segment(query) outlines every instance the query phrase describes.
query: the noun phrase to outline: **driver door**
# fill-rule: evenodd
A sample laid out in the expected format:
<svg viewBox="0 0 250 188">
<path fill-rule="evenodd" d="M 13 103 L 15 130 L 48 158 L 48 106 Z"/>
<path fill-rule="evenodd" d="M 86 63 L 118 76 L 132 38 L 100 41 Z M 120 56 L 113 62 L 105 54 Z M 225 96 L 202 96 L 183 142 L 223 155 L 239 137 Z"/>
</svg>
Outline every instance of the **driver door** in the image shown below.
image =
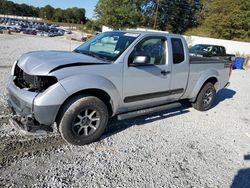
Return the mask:
<svg viewBox="0 0 250 188">
<path fill-rule="evenodd" d="M 171 67 L 168 60 L 168 47 L 166 37 L 162 36 L 156 36 L 154 37 L 147 37 L 141 40 L 135 47 L 128 57 L 127 63 L 124 67 L 123 94 L 123 100 L 124 106 L 130 109 L 134 109 L 161 103 L 166 103 L 168 99 L 169 95 L 170 84 L 171 76 Z M 137 57 L 147 59 L 147 61 L 143 63 L 136 64 L 134 61 Z"/>
</svg>

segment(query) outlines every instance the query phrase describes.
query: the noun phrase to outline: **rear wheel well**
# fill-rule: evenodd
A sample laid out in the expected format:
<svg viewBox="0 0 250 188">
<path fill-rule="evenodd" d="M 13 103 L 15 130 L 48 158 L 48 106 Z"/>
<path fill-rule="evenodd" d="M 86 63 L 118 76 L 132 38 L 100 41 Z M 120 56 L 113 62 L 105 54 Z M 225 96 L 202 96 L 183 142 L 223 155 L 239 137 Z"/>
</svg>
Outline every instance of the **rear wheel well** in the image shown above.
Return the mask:
<svg viewBox="0 0 250 188">
<path fill-rule="evenodd" d="M 57 123 L 62 118 L 63 114 L 61 114 L 63 110 L 63 106 L 67 104 L 68 101 L 75 97 L 83 95 L 89 95 L 94 96 L 100 99 L 106 105 L 108 110 L 109 116 L 112 116 L 113 112 L 113 110 L 112 106 L 110 102 L 111 99 L 109 95 L 104 91 L 100 89 L 85 89 L 87 90 L 82 90 L 75 93 L 68 97 L 63 103 L 60 107 L 60 108 L 57 114 L 56 121 Z"/>
<path fill-rule="evenodd" d="M 207 80 L 206 81 L 202 86 L 201 88 L 203 88 L 205 84 L 210 82 L 211 83 L 212 83 L 217 91 L 218 87 L 218 79 L 216 77 L 212 77 Z"/>
<path fill-rule="evenodd" d="M 191 102 L 195 102 L 196 101 L 199 94 L 204 86 L 208 83 L 212 83 L 214 86 L 216 91 L 218 88 L 218 79 L 215 77 L 211 77 L 205 81 L 199 91 L 196 97 L 195 96 L 195 100 Z"/>
</svg>

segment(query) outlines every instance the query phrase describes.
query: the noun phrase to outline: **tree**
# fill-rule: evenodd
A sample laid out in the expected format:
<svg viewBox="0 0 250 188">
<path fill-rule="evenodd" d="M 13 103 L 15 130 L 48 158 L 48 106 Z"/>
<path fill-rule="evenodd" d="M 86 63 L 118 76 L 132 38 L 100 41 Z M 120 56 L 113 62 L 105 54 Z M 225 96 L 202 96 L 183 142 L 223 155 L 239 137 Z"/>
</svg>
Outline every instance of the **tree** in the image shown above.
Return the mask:
<svg viewBox="0 0 250 188">
<path fill-rule="evenodd" d="M 166 0 L 162 0 L 159 6 L 160 6 L 160 14 L 158 22 L 159 22 L 159 28 L 162 30 L 167 30 L 172 32 L 181 34 L 189 28 L 196 26 L 198 24 L 198 20 L 196 15 L 197 13 L 200 9 L 200 1 L 198 0 L 186 0 L 178 1 Z"/>
<path fill-rule="evenodd" d="M 55 10 L 52 6 L 48 5 L 46 5 L 46 6 L 40 9 L 40 17 L 44 18 L 45 19 L 51 20 L 54 16 L 54 12 Z"/>
<path fill-rule="evenodd" d="M 10 1 L 2 0 L 1 0 L 0 7 L 0 13 L 5 14 L 12 14 L 13 12 L 17 12 L 15 5 L 16 4 Z"/>
<path fill-rule="evenodd" d="M 156 0 L 124 0 L 120 1 L 116 0 L 100 0 L 96 8 L 97 18 L 105 25 L 113 27 L 116 29 L 121 28 L 137 27 L 144 26 L 142 27 L 152 28 L 154 24 L 154 19 L 156 16 L 156 9 L 158 1 Z M 182 33 L 189 28 L 194 26 L 198 24 L 197 20 L 196 15 L 200 8 L 200 0 L 159 0 L 159 6 L 157 17 L 156 29 L 163 30 L 168 30 L 175 33 Z"/>
<path fill-rule="evenodd" d="M 4 0 L 0 0 L 0 14 L 8 14 L 20 16 L 40 17 L 48 20 L 60 22 L 82 23 L 86 23 L 85 10 L 84 8 L 77 8 L 77 7 L 65 9 L 59 9 L 61 8 L 56 9 L 49 5 L 44 6 L 46 7 L 40 7 L 42 8 L 32 6 L 25 4 L 20 4 L 14 3 L 10 1 Z"/>
<path fill-rule="evenodd" d="M 242 0 L 241 0 L 240 4 L 241 4 L 240 8 L 243 13 L 243 28 L 245 31 L 245 33 L 243 37 L 246 38 L 250 39 L 250 1 Z"/>
<path fill-rule="evenodd" d="M 138 8 L 138 7 L 135 1 L 131 0 L 99 0 L 99 1 L 96 7 L 95 12 L 97 17 L 103 25 L 104 25 L 117 29 L 136 27 L 141 23 L 142 19 L 142 15 Z"/>
<path fill-rule="evenodd" d="M 65 20 L 64 11 L 62 9 L 58 8 L 56 10 L 55 8 L 53 19 L 54 20 L 57 22 L 65 22 Z"/>
<path fill-rule="evenodd" d="M 72 8 L 73 14 L 73 16 L 75 20 L 75 23 L 81 23 L 81 22 L 85 23 L 86 22 L 85 13 L 85 9 L 81 8 L 74 7 Z"/>
<path fill-rule="evenodd" d="M 101 25 L 98 20 L 88 20 L 86 24 L 85 25 L 85 29 L 89 31 L 101 31 Z"/>
<path fill-rule="evenodd" d="M 223 0 L 225 1 L 217 0 L 211 0 L 209 4 L 205 4 L 207 7 L 208 11 L 204 14 L 205 16 L 201 26 L 204 28 L 206 28 L 212 37 L 228 39 L 230 40 L 233 39 L 242 39 L 246 36 L 248 24 L 247 23 L 247 18 L 249 18 L 246 12 L 242 6 L 242 1 L 240 0 Z M 247 6 L 247 4 L 245 4 L 245 9 Z"/>
</svg>

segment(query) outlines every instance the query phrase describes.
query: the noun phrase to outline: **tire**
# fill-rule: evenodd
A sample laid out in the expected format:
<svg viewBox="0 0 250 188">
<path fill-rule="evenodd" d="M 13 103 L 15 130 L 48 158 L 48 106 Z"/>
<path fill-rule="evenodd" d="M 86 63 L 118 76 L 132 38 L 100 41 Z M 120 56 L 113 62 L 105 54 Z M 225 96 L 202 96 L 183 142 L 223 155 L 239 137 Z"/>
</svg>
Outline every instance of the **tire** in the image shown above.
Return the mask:
<svg viewBox="0 0 250 188">
<path fill-rule="evenodd" d="M 215 98 L 216 92 L 216 91 L 213 84 L 209 82 L 208 81 L 202 88 L 198 95 L 196 100 L 192 105 L 196 110 L 201 111 L 206 111 L 212 108 L 213 103 Z"/>
<path fill-rule="evenodd" d="M 102 135 L 106 128 L 109 116 L 108 114 L 108 110 L 105 104 L 101 100 L 96 97 L 92 96 L 77 96 L 68 101 L 63 108 L 61 114 L 61 119 L 58 128 L 61 135 L 64 140 L 69 143 L 75 145 L 83 145 L 88 144 L 95 141 Z"/>
</svg>

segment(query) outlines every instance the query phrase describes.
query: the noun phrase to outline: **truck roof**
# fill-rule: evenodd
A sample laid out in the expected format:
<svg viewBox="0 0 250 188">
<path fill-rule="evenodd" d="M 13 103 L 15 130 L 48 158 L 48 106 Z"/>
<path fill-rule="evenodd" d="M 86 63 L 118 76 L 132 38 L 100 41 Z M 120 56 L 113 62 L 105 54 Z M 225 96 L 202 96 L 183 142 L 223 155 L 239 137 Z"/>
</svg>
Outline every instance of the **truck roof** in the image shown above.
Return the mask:
<svg viewBox="0 0 250 188">
<path fill-rule="evenodd" d="M 149 35 L 160 34 L 164 34 L 169 36 L 182 38 L 184 37 L 178 34 L 172 34 L 171 32 L 171 34 L 165 31 L 151 30 L 118 30 L 113 32 L 121 32 L 134 33 L 144 35 Z"/>
<path fill-rule="evenodd" d="M 198 45 L 201 46 L 207 46 L 205 47 L 209 46 L 213 46 L 226 48 L 224 46 L 211 44 L 195 44 L 194 46 Z"/>
</svg>

